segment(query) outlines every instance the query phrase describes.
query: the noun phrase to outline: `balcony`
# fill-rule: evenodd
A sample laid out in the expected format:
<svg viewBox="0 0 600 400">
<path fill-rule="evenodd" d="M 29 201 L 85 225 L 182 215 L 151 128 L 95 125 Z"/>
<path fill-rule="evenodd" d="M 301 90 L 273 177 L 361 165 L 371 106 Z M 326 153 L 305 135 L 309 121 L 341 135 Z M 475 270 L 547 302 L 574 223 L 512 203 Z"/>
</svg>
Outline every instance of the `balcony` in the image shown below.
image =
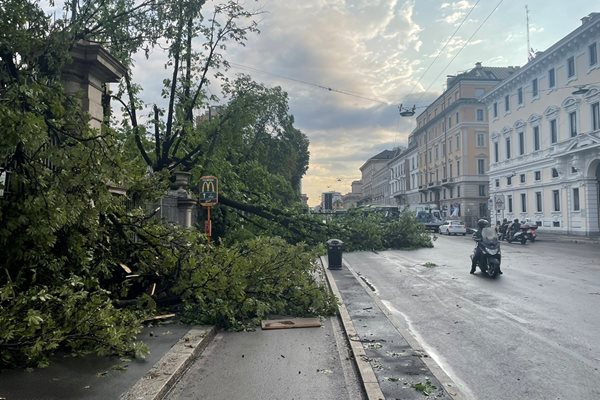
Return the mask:
<svg viewBox="0 0 600 400">
<path fill-rule="evenodd" d="M 451 177 L 452 178 L 447 178 L 442 180 L 442 186 L 447 187 L 449 188 L 454 186 L 456 183 L 455 184 L 455 179 Z"/>
</svg>

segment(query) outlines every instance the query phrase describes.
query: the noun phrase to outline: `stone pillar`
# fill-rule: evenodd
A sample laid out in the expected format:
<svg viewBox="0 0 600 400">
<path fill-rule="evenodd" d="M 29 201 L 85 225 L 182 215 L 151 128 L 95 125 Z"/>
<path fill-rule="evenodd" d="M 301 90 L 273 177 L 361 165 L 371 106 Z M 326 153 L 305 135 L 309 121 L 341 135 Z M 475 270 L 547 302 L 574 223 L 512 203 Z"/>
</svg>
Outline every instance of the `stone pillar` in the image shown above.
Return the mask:
<svg viewBox="0 0 600 400">
<path fill-rule="evenodd" d="M 584 181 L 585 189 L 585 203 L 587 227 L 586 235 L 596 235 L 600 234 L 600 225 L 599 221 L 600 205 L 598 181 L 594 179 L 587 179 Z"/>
<path fill-rule="evenodd" d="M 62 78 L 66 93 L 75 96 L 78 100 L 83 110 L 89 114 L 91 128 L 100 129 L 104 117 L 103 96 L 105 89 L 105 84 L 112 82 L 117 82 L 126 74 L 126 69 L 121 63 L 98 44 L 82 41 L 76 43 L 71 52 L 72 62 L 64 68 Z"/>
</svg>

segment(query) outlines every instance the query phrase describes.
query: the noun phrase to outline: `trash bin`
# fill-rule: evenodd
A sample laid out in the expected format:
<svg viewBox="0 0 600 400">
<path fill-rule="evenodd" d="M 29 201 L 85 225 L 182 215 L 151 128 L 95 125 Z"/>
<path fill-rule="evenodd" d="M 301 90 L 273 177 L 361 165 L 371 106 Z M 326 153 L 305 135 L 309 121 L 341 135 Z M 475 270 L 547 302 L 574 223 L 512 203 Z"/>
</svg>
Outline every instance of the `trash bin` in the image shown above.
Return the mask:
<svg viewBox="0 0 600 400">
<path fill-rule="evenodd" d="M 342 269 L 342 252 L 343 242 L 338 239 L 331 239 L 326 242 L 327 244 L 328 266 L 329 269 Z"/>
</svg>

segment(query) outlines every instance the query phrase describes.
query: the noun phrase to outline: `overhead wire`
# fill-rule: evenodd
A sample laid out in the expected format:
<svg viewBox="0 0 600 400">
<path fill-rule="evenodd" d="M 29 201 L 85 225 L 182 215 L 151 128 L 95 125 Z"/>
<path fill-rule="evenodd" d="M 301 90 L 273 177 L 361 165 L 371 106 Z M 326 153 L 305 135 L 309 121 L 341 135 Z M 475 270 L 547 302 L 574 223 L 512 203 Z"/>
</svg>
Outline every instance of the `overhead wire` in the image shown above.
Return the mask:
<svg viewBox="0 0 600 400">
<path fill-rule="evenodd" d="M 437 54 L 434 59 L 426 69 L 421 75 L 418 80 L 414 83 L 409 92 L 409 95 L 412 94 L 416 86 L 420 83 L 422 79 L 436 62 L 439 58 L 439 57 L 446 48 L 450 42 L 452 40 L 468 18 L 477 5 L 479 4 L 480 0 L 478 0 L 468 12 L 463 19 L 452 35 L 451 35 Z"/>
<path fill-rule="evenodd" d="M 424 94 L 428 92 L 428 91 L 437 81 L 437 80 L 446 70 L 467 45 L 470 43 L 473 38 L 497 9 L 501 4 L 504 0 L 500 0 L 492 10 L 477 28 L 471 35 L 467 41 L 463 45 L 461 48 L 454 56 L 446 66 L 440 72 L 432 81 L 432 82 L 421 94 L 417 100 L 417 102 L 422 98 Z"/>
<path fill-rule="evenodd" d="M 245 69 L 277 77 L 282 79 L 299 83 L 311 86 L 331 92 L 333 92 L 366 100 L 386 105 L 392 105 L 390 102 L 378 99 L 376 99 L 359 94 L 348 91 L 337 89 L 331 87 L 308 81 L 290 77 L 275 73 L 267 71 L 262 70 L 254 67 L 244 65 L 239 63 L 229 62 L 230 65 L 237 68 Z"/>
</svg>

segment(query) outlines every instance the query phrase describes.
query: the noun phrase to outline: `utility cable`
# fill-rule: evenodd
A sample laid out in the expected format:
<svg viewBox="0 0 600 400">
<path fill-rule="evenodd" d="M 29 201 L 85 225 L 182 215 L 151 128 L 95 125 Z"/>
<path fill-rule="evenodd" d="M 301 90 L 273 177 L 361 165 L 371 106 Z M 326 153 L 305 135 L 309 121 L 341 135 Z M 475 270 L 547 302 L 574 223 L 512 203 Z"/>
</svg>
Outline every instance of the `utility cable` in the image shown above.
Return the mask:
<svg viewBox="0 0 600 400">
<path fill-rule="evenodd" d="M 435 84 L 437 80 L 446 70 L 452 63 L 456 58 L 462 51 L 470 42 L 491 16 L 497 9 L 501 4 L 504 0 L 500 0 L 494 8 L 482 22 L 472 34 L 469 38 L 461 48 L 454 56 L 442 71 L 435 77 L 430 85 L 422 92 L 420 97 L 417 99 L 417 103 L 422 98 L 425 93 L 427 93 L 430 88 Z"/>
<path fill-rule="evenodd" d="M 230 65 L 237 68 L 244 69 L 261 73 L 277 77 L 282 79 L 299 83 L 314 87 L 328 91 L 337 93 L 358 98 L 382 104 L 387 105 L 391 105 L 391 103 L 383 100 L 371 98 L 363 95 L 354 93 L 347 91 L 341 90 L 315 83 L 286 76 L 275 73 L 262 70 L 252 67 L 233 62 L 229 62 Z"/>
<path fill-rule="evenodd" d="M 479 4 L 480 0 L 478 0 L 469 11 L 465 16 L 460 24 L 453 33 L 448 39 L 443 46 L 439 51 L 434 59 L 424 72 L 421 75 L 418 80 L 414 83 L 409 92 L 409 95 L 412 94 L 415 88 L 426 74 L 431 68 L 435 64 L 439 57 L 466 21 L 476 6 Z"/>
</svg>

